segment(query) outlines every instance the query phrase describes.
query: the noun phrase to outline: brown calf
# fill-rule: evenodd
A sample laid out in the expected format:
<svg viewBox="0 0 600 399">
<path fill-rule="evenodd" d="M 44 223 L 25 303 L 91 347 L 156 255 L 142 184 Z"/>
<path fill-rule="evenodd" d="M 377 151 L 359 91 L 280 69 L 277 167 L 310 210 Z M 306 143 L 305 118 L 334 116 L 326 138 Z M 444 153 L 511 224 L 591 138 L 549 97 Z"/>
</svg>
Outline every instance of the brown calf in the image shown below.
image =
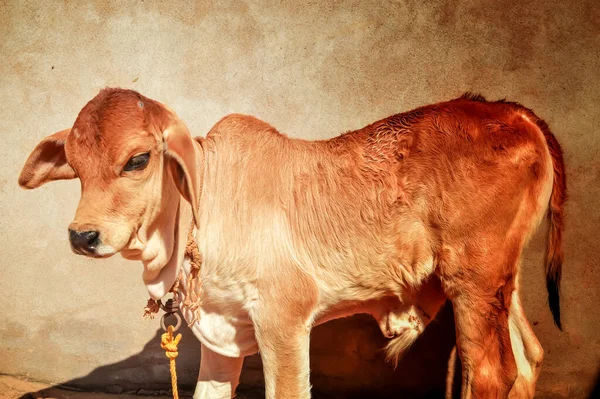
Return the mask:
<svg viewBox="0 0 600 399">
<path fill-rule="evenodd" d="M 550 219 L 546 268 L 550 307 L 560 328 L 559 289 L 562 258 L 563 210 L 566 188 L 561 148 L 545 123 L 530 110 L 512 102 L 486 102 L 482 97 L 470 95 L 396 115 L 332 139 L 313 142 L 288 138 L 264 122 L 243 114 L 225 117 L 203 138 L 192 139 L 183 122 L 168 108 L 133 91 L 106 88 L 82 109 L 73 127 L 43 139 L 28 158 L 18 182 L 25 188 L 34 188 L 52 180 L 80 177 L 83 195 L 69 233 L 74 252 L 103 258 L 119 252 L 128 259 L 141 260 L 144 266 L 144 281 L 152 297 L 161 298 L 176 282 L 189 278 L 190 264 L 183 254 L 190 221 L 203 260 L 198 318 L 191 327 L 202 344 L 202 359 L 195 397 L 231 397 L 237 384 L 243 357 L 261 350 L 268 398 L 310 397 L 308 350 L 310 328 L 318 323 L 356 313 L 372 313 L 389 340 L 388 355 L 395 360 L 418 336 L 448 298 L 455 310 L 458 353 L 463 365 L 463 398 L 533 397 L 543 351 L 526 318 L 519 299 L 518 280 L 521 252 L 545 214 Z M 181 284 L 176 298 L 184 305 L 186 284 Z M 182 311 L 189 322 L 194 318 L 194 310 L 183 305 Z"/>
</svg>

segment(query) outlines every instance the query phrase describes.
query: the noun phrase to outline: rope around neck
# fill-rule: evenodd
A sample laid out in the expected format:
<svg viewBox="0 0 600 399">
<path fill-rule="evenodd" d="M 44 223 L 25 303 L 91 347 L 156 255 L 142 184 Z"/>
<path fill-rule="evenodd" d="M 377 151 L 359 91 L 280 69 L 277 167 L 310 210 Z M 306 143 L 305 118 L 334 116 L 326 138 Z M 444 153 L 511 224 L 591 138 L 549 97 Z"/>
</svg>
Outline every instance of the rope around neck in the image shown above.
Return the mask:
<svg viewBox="0 0 600 399">
<path fill-rule="evenodd" d="M 199 319 L 199 308 L 201 297 L 201 283 L 199 275 L 203 259 L 196 242 L 194 235 L 194 224 L 192 221 L 188 234 L 184 257 L 189 259 L 190 265 L 190 272 L 187 277 L 186 286 L 186 297 L 183 304 L 191 311 L 193 315 L 192 319 L 188 324 L 189 327 Z M 159 302 L 152 298 L 149 298 L 142 317 L 144 319 L 148 318 L 153 319 L 160 309 Z M 181 283 L 183 270 L 181 270 L 175 282 L 169 291 L 177 295 Z"/>
</svg>

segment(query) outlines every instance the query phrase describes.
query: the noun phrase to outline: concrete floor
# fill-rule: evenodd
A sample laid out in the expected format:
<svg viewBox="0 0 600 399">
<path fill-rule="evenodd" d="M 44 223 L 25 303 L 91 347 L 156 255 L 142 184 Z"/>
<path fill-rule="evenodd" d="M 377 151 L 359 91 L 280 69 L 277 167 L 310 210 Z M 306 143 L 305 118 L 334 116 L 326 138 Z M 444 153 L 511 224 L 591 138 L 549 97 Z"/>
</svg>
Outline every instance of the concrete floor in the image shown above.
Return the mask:
<svg viewBox="0 0 600 399">
<path fill-rule="evenodd" d="M 12 399 L 16 398 L 25 399 L 39 399 L 43 398 L 48 399 L 140 399 L 141 397 L 148 396 L 158 399 L 169 399 L 173 396 L 162 391 L 140 389 L 119 393 L 89 392 L 59 387 L 46 383 L 38 382 L 6 375 L 0 375 L 0 399 Z M 265 397 L 262 390 L 253 389 L 248 387 L 242 387 L 241 391 L 236 397 L 236 399 L 257 399 Z M 179 391 L 180 398 L 188 398 L 192 397 L 192 392 L 188 391 Z"/>
<path fill-rule="evenodd" d="M 57 399 L 126 399 L 141 398 L 136 394 L 112 394 L 104 393 L 82 392 L 57 388 L 49 384 L 37 382 L 5 375 L 0 375 L 0 398 L 12 399 L 16 398 L 29 399 L 54 398 Z M 166 399 L 170 397 L 163 395 L 153 397 Z"/>
</svg>

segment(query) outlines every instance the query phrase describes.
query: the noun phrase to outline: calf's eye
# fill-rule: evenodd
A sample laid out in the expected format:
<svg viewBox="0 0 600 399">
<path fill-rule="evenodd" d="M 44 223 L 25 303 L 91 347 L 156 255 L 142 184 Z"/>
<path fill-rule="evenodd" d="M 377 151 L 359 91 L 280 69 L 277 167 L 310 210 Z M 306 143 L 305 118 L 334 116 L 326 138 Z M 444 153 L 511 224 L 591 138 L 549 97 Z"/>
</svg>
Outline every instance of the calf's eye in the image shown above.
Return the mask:
<svg viewBox="0 0 600 399">
<path fill-rule="evenodd" d="M 126 171 L 141 170 L 145 168 L 147 164 L 149 159 L 150 153 L 148 152 L 149 153 L 139 154 L 134 156 L 130 158 L 126 165 L 124 166 L 123 170 Z"/>
</svg>

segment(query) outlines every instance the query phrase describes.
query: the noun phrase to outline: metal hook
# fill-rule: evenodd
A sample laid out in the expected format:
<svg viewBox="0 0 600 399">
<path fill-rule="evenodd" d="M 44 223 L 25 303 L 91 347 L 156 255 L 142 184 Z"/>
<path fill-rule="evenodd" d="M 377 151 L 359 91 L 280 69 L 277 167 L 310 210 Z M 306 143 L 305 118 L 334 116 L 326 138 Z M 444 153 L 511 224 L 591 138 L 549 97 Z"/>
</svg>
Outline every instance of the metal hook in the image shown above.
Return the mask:
<svg viewBox="0 0 600 399">
<path fill-rule="evenodd" d="M 177 331 L 180 328 L 182 323 L 182 319 L 178 312 L 179 310 L 177 303 L 172 299 L 168 299 L 164 305 L 159 300 L 159 306 L 165 313 L 161 318 L 161 326 L 165 332 L 167 328 L 165 321 L 169 316 L 174 316 L 176 320 L 176 324 L 173 331 Z"/>
<path fill-rule="evenodd" d="M 173 313 L 178 311 L 179 309 L 178 304 L 173 300 L 175 299 L 171 298 L 167 300 L 165 304 L 164 304 L 160 301 L 158 302 L 161 309 L 166 312 L 169 313 Z"/>
</svg>

